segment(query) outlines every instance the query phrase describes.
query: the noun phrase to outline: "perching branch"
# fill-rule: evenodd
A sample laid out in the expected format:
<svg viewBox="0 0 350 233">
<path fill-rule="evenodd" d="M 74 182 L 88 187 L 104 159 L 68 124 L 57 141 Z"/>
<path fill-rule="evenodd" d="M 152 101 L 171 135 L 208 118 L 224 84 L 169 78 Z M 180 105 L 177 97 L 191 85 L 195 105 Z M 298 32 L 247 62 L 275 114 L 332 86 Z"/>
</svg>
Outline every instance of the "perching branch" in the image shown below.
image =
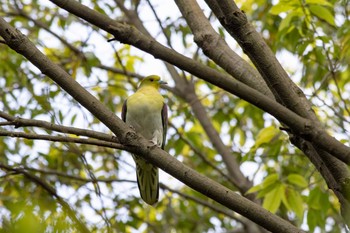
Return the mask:
<svg viewBox="0 0 350 233">
<path fill-rule="evenodd" d="M 85 183 L 90 182 L 94 183 L 95 182 L 99 182 L 108 183 L 117 182 L 136 183 L 136 181 L 134 180 L 123 179 L 107 178 L 99 179 L 101 178 L 94 178 L 94 179 L 77 176 L 67 174 L 67 173 L 60 172 L 56 170 L 40 169 L 24 166 L 23 169 L 34 172 L 36 172 L 48 175 L 53 175 L 69 179 Z"/>
</svg>

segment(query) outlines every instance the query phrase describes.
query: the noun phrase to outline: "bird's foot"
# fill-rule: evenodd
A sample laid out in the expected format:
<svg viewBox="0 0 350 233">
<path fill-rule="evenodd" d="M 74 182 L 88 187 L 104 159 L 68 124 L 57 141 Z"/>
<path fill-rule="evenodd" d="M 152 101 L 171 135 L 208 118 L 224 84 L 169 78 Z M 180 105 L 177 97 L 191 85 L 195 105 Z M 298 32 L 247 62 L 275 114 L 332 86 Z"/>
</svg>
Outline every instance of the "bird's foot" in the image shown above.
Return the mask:
<svg viewBox="0 0 350 233">
<path fill-rule="evenodd" d="M 156 144 L 153 140 L 149 140 L 149 141 L 152 145 L 147 148 L 152 148 L 157 147 L 157 142 Z"/>
</svg>

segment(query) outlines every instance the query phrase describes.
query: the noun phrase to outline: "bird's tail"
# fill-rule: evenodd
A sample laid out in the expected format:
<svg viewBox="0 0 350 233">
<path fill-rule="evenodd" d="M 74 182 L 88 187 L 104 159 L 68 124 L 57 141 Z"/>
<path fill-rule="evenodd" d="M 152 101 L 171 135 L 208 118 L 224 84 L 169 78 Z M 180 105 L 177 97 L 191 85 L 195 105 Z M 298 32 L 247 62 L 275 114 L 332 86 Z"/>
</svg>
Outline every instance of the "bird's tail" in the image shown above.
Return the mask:
<svg viewBox="0 0 350 233">
<path fill-rule="evenodd" d="M 147 204 L 152 205 L 158 202 L 159 192 L 159 173 L 158 168 L 145 160 L 139 157 L 134 155 L 133 157 L 135 161 L 136 165 L 137 181 L 141 197 Z"/>
</svg>

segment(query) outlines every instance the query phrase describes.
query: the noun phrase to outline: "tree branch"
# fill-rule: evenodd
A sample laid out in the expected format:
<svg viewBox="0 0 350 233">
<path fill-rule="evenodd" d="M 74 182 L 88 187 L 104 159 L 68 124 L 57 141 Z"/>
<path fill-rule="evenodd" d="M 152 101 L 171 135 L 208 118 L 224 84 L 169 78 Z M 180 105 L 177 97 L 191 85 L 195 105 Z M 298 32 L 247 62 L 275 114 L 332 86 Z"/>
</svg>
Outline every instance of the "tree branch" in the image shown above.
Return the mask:
<svg viewBox="0 0 350 233">
<path fill-rule="evenodd" d="M 109 178 L 111 179 L 105 178 L 102 179 L 98 178 L 93 178 L 95 179 L 89 178 L 85 178 L 77 176 L 71 175 L 61 172 L 54 170 L 49 170 L 45 169 L 45 170 L 35 168 L 24 166 L 23 169 L 35 172 L 37 172 L 48 175 L 53 175 L 66 178 L 68 179 L 72 179 L 80 182 L 84 182 L 86 183 L 90 182 L 92 183 L 97 182 L 110 183 L 115 182 L 119 182 L 136 183 L 136 181 L 135 180 L 121 179 Z"/>
<path fill-rule="evenodd" d="M 0 136 L 4 136 L 22 138 L 36 140 L 41 140 L 57 142 L 75 143 L 91 145 L 106 147 L 117 149 L 125 150 L 129 147 L 127 147 L 121 144 L 112 142 L 104 141 L 93 139 L 75 138 L 63 136 L 56 136 L 39 134 L 29 133 L 10 131 L 0 130 Z"/>
<path fill-rule="evenodd" d="M 84 136 L 108 142 L 118 143 L 118 141 L 116 137 L 112 135 L 107 134 L 91 130 L 77 128 L 75 127 L 70 127 L 56 124 L 40 120 L 26 119 L 18 117 L 15 117 L 6 113 L 2 111 L 0 111 L 0 117 L 5 119 L 9 121 L 7 122 L 0 122 L 0 124 L 5 125 L 12 125 L 16 127 L 14 128 L 25 127 L 40 127 L 45 129 L 63 133 L 66 134 L 71 134 L 79 136 Z"/>
<path fill-rule="evenodd" d="M 204 53 L 233 77 L 273 99 L 274 97 L 272 93 L 262 78 L 256 70 L 233 51 L 211 25 L 195 0 L 177 0 L 176 3 L 181 12 L 194 35 L 194 40 Z"/>
<path fill-rule="evenodd" d="M 241 193 L 244 195 L 248 189 L 252 187 L 252 182 L 246 177 L 244 175 L 240 169 L 239 163 L 237 162 L 237 158 L 233 155 L 232 151 L 225 145 L 221 139 L 219 134 L 213 125 L 204 107 L 200 102 L 200 101 L 195 93 L 194 86 L 190 85 L 192 89 L 184 93 L 184 98 L 191 106 L 196 117 L 200 122 L 204 130 L 205 131 L 214 147 L 222 157 L 222 159 L 224 162 L 230 175 L 234 181 L 234 183 Z M 189 88 L 187 86 L 187 91 Z"/>
</svg>

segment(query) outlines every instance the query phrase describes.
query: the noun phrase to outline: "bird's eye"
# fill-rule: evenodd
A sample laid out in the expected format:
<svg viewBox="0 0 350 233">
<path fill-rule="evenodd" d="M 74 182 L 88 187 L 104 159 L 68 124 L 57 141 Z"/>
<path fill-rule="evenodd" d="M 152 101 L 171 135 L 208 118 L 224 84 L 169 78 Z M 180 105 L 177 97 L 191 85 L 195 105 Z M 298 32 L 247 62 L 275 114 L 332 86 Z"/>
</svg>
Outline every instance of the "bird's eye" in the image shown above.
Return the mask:
<svg viewBox="0 0 350 233">
<path fill-rule="evenodd" d="M 151 82 L 155 81 L 153 80 L 155 79 L 150 79 Z"/>
</svg>

